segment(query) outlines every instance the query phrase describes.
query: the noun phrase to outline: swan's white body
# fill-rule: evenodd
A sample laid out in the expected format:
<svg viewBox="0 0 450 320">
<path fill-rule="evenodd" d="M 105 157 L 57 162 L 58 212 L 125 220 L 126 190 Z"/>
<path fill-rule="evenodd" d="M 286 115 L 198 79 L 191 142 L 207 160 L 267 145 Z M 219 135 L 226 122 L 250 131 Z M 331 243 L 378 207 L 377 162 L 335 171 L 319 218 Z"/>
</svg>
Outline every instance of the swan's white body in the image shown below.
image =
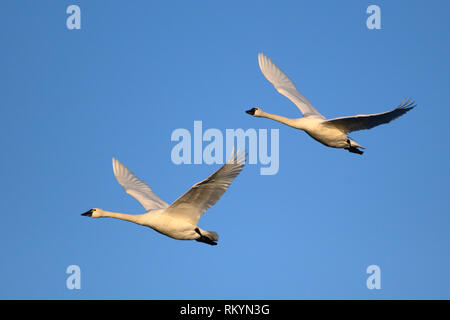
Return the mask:
<svg viewBox="0 0 450 320">
<path fill-rule="evenodd" d="M 215 246 L 218 239 L 218 234 L 212 231 L 208 231 L 198 228 L 197 224 L 200 217 L 213 205 L 218 201 L 234 179 L 242 171 L 245 161 L 245 155 L 241 156 L 234 154 L 223 166 L 208 178 L 194 185 L 183 195 L 169 205 L 154 194 L 151 188 L 145 183 L 139 179 L 126 167 L 117 160 L 113 158 L 113 166 L 114 174 L 117 180 L 124 188 L 126 192 L 136 198 L 143 206 L 147 212 L 143 214 L 134 215 L 112 212 L 96 208 L 90 210 L 82 214 L 93 218 L 110 217 L 132 222 L 141 225 L 149 227 L 160 233 L 175 239 L 182 240 L 195 240 L 207 243 Z"/>
<path fill-rule="evenodd" d="M 263 111 L 259 108 L 254 108 L 245 112 L 257 117 L 262 117 L 271 119 L 297 129 L 303 130 L 314 139 L 327 146 L 335 148 L 343 148 L 355 153 L 363 154 L 358 148 L 365 148 L 348 137 L 349 132 L 371 128 L 391 121 L 399 117 L 414 107 L 414 103 L 409 100 L 404 103 L 404 99 L 396 109 L 383 113 L 328 119 L 318 112 L 312 104 L 302 95 L 298 91 L 292 81 L 288 78 L 286 74 L 271 61 L 272 60 L 261 53 L 258 56 L 259 65 L 262 72 L 268 81 L 271 82 L 277 91 L 292 101 L 299 109 L 303 113 L 303 118 L 292 119 L 268 113 Z"/>
</svg>

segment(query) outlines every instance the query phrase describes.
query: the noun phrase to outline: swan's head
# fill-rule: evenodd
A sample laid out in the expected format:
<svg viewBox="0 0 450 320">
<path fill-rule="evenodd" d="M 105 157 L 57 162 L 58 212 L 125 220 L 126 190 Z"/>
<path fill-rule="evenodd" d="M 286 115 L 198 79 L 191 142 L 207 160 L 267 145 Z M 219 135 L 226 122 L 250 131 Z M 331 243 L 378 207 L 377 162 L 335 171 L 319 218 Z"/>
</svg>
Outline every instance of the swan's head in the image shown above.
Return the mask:
<svg viewBox="0 0 450 320">
<path fill-rule="evenodd" d="M 86 216 L 96 218 L 103 216 L 100 214 L 104 211 L 98 208 L 94 208 L 92 209 L 91 209 L 86 212 L 81 214 L 82 216 Z"/>
<path fill-rule="evenodd" d="M 258 117 L 261 116 L 262 112 L 262 110 L 258 108 L 254 107 L 256 108 L 253 108 L 249 110 L 245 111 L 246 113 L 251 115 L 254 116 Z"/>
</svg>

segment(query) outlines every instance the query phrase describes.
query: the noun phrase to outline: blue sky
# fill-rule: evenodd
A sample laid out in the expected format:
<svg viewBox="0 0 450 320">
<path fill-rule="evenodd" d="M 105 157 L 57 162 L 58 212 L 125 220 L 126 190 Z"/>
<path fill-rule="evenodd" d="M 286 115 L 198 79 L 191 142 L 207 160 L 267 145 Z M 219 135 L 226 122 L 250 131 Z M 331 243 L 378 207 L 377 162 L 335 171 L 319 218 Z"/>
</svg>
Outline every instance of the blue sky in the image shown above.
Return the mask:
<svg viewBox="0 0 450 320">
<path fill-rule="evenodd" d="M 2 1 L 0 5 L 1 164 L 0 293 L 1 299 L 416 299 L 450 299 L 449 166 L 449 38 L 448 1 L 244 1 L 73 1 Z M 280 169 L 277 175 L 260 176 L 260 165 L 247 165 L 219 202 L 200 219 L 200 227 L 220 233 L 219 245 L 214 247 L 193 241 L 175 241 L 147 228 L 112 219 L 87 219 L 79 214 L 93 207 L 125 213 L 143 213 L 139 203 L 125 193 L 112 174 L 111 158 L 116 156 L 168 203 L 217 169 L 219 165 L 175 165 L 171 160 L 171 133 L 178 128 L 193 130 L 194 120 L 201 120 L 204 128 L 280 129 Z M 268 112 L 298 118 L 298 110 L 266 81 L 258 68 L 257 53 L 267 54 L 289 75 L 299 90 L 327 117 L 382 112 L 396 106 L 405 96 L 414 98 L 419 106 L 393 123 L 350 135 L 367 148 L 363 156 L 325 147 L 303 133 L 265 119 L 252 118 L 243 111 L 258 105 Z M 66 29 L 66 8 L 73 3 L 81 7 L 81 30 Z M 81 290 L 66 289 L 66 267 L 77 264 L 81 269 Z M 381 268 L 381 290 L 366 289 L 366 268 L 374 264 Z M 368 30 L 366 8 L 372 4 L 380 5 L 382 30 Z"/>
</svg>

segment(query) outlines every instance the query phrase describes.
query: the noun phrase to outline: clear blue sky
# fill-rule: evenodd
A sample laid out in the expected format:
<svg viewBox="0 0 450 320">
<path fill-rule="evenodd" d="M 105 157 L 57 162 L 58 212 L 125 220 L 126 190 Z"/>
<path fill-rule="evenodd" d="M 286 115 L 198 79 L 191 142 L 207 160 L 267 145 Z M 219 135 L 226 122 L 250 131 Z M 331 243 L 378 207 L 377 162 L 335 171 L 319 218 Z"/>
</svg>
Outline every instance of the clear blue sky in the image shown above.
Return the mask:
<svg viewBox="0 0 450 320">
<path fill-rule="evenodd" d="M 65 299 L 382 299 L 450 298 L 449 133 L 449 32 L 449 1 L 170 1 L 4 1 L 0 2 L 0 129 L 1 149 L 0 298 Z M 277 175 L 260 176 L 259 165 L 247 165 L 219 202 L 199 221 L 202 228 L 219 232 L 219 245 L 214 247 L 193 241 L 174 241 L 147 228 L 112 219 L 87 219 L 79 214 L 94 207 L 120 212 L 143 213 L 140 204 L 124 192 L 113 176 L 111 158 L 116 156 L 168 203 L 173 201 L 193 184 L 218 169 L 219 165 L 174 165 L 170 159 L 172 131 L 180 127 L 192 130 L 194 119 L 203 121 L 203 128 L 280 128 L 280 169 Z M 257 52 L 268 54 L 292 79 L 299 90 L 327 117 L 381 112 L 396 106 L 405 96 L 416 99 L 418 107 L 393 123 L 367 131 L 353 132 L 352 137 L 367 148 L 363 156 L 336 149 L 327 148 L 300 132 L 265 119 L 253 118 L 243 112 L 251 107 L 260 106 L 266 111 L 292 117 L 299 116 L 298 110 L 266 81 L 258 68 Z M 81 6 L 81 30 L 66 29 L 66 8 L 73 3 Z M 66 267 L 73 264 L 81 266 L 81 290 L 66 289 Z M 373 263 L 381 267 L 381 290 L 366 289 L 366 268 Z M 380 5 L 382 30 L 368 30 L 366 8 L 371 4 Z"/>
</svg>

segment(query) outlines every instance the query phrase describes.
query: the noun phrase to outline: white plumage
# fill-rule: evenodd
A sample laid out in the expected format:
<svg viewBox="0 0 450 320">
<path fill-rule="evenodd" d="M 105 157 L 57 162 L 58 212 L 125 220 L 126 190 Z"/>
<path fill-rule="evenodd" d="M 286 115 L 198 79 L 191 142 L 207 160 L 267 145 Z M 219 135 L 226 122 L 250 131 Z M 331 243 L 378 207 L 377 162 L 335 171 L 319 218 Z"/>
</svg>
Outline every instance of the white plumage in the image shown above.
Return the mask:
<svg viewBox="0 0 450 320">
<path fill-rule="evenodd" d="M 159 198 L 146 183 L 137 178 L 130 170 L 116 159 L 112 160 L 114 174 L 117 180 L 124 188 L 126 192 L 135 198 L 140 202 L 147 212 L 145 214 L 135 215 L 111 212 L 97 208 L 91 209 L 81 215 L 93 217 L 93 218 L 110 217 L 132 222 L 149 227 L 163 234 L 175 239 L 184 240 L 195 240 L 213 245 L 217 245 L 218 236 L 217 232 L 201 230 L 197 225 L 200 218 L 208 209 L 216 203 L 228 188 L 231 183 L 242 170 L 244 166 L 246 156 L 238 152 L 232 154 L 229 160 L 218 170 L 206 179 L 193 185 L 189 190 L 170 205 Z"/>
<path fill-rule="evenodd" d="M 347 134 L 354 131 L 372 128 L 379 125 L 387 123 L 399 117 L 415 107 L 414 101 L 404 99 L 397 108 L 383 113 L 336 118 L 327 120 L 324 116 L 317 111 L 314 107 L 303 95 L 299 93 L 292 81 L 288 78 L 286 74 L 273 63 L 271 59 L 260 53 L 258 56 L 259 65 L 262 72 L 268 81 L 272 83 L 276 90 L 294 103 L 299 109 L 303 115 L 303 118 L 292 119 L 268 113 L 263 111 L 259 108 L 253 108 L 245 112 L 256 117 L 265 117 L 282 123 L 297 129 L 303 130 L 313 138 L 318 141 L 327 146 L 337 148 L 344 148 L 351 152 L 360 154 L 364 153 L 357 148 L 365 148 L 349 138 Z"/>
</svg>

